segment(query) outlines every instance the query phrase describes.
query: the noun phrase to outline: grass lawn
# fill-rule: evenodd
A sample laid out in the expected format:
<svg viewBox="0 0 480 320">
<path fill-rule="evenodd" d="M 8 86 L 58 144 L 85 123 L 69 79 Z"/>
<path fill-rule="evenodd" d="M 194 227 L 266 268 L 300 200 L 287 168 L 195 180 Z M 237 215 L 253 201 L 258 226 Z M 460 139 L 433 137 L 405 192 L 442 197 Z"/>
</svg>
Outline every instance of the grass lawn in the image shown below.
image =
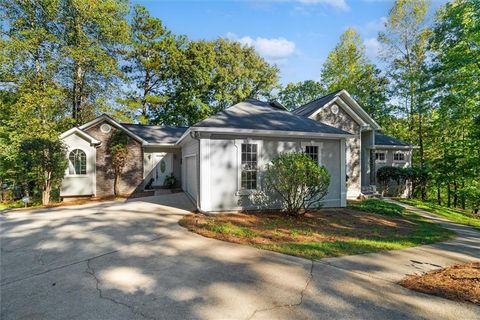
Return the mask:
<svg viewBox="0 0 480 320">
<path fill-rule="evenodd" d="M 476 216 L 468 211 L 455 208 L 450 208 L 438 205 L 434 203 L 428 202 L 424 202 L 420 200 L 416 199 L 395 199 L 398 201 L 406 204 L 411 205 L 424 210 L 445 218 L 449 220 L 457 223 L 474 227 L 480 230 L 480 215 Z"/>
<path fill-rule="evenodd" d="M 6 202 L 0 202 L 0 211 L 3 210 L 16 208 L 20 208 L 24 207 L 24 202 L 23 204 L 22 200 L 16 200 L 18 201 Z"/>
<path fill-rule="evenodd" d="M 374 252 L 404 248 L 446 240 L 453 237 L 454 233 L 416 215 L 405 211 L 402 207 L 377 200 L 364 200 L 366 201 L 351 204 L 349 208 L 324 209 L 308 213 L 304 217 L 296 218 L 288 217 L 280 213 L 253 213 L 223 214 L 214 216 L 198 215 L 187 215 L 179 223 L 189 230 L 208 237 L 231 242 L 250 245 L 256 247 L 311 259 Z M 375 213 L 369 212 L 369 206 Z"/>
</svg>

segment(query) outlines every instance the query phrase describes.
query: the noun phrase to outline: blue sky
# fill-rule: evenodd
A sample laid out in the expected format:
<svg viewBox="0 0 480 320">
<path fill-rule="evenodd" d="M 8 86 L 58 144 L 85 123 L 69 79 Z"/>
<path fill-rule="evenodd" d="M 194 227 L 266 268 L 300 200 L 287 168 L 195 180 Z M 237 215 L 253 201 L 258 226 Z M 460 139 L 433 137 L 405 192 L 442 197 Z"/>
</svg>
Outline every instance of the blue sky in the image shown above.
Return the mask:
<svg viewBox="0 0 480 320">
<path fill-rule="evenodd" d="M 281 72 L 281 84 L 311 79 L 318 80 L 322 64 L 339 39 L 342 32 L 349 27 L 355 27 L 362 37 L 369 57 L 376 63 L 379 45 L 376 38 L 394 1 L 381 0 L 280 0 L 256 1 L 252 0 L 236 1 L 175 1 L 153 0 L 136 0 L 135 3 L 139 3 L 147 7 L 152 15 L 161 19 L 168 28 L 177 34 L 184 34 L 193 39 L 214 39 L 220 37 L 236 39 L 245 44 L 254 46 L 261 55 L 270 62 L 277 64 Z M 446 1 L 442 0 L 434 0 L 431 5 L 431 13 Z"/>
</svg>

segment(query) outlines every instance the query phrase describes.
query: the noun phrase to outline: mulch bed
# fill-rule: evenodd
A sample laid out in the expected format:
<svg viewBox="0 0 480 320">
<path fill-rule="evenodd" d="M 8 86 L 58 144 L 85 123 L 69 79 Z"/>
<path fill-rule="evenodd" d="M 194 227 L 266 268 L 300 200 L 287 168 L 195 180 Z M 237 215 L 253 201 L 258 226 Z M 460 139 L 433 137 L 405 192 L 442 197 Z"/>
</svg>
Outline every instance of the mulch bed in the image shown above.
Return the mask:
<svg viewBox="0 0 480 320">
<path fill-rule="evenodd" d="M 296 218 L 286 217 L 283 213 L 267 212 L 257 212 L 226 214 L 222 214 L 214 216 L 207 216 L 199 214 L 186 216 L 180 221 L 181 225 L 192 231 L 208 237 L 236 243 L 251 244 L 270 244 L 282 242 L 307 242 L 330 241 L 372 237 L 403 236 L 410 234 L 415 228 L 415 224 L 402 217 L 381 216 L 344 208 L 340 209 L 326 209 L 310 212 L 301 217 Z M 241 237 L 230 234 L 219 233 L 208 228 L 220 224 L 249 228 L 255 234 L 250 237 Z M 297 229 L 299 233 L 292 232 Z"/>
<path fill-rule="evenodd" d="M 420 292 L 434 295 L 456 301 L 469 302 L 480 305 L 480 262 L 461 264 L 452 266 L 437 270 L 431 271 L 423 275 L 410 275 L 398 283 L 407 288 Z"/>
</svg>

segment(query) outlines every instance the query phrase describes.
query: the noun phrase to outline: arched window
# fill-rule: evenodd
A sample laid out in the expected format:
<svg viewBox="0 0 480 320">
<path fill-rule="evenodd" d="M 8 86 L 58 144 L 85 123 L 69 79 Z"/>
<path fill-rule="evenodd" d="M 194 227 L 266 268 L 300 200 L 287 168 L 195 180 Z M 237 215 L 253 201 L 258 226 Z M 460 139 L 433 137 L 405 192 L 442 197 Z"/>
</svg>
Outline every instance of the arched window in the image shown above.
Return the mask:
<svg viewBox="0 0 480 320">
<path fill-rule="evenodd" d="M 86 173 L 86 156 L 85 152 L 79 149 L 74 149 L 76 150 L 71 151 L 69 155 L 69 174 L 74 175 L 85 175 Z"/>
</svg>

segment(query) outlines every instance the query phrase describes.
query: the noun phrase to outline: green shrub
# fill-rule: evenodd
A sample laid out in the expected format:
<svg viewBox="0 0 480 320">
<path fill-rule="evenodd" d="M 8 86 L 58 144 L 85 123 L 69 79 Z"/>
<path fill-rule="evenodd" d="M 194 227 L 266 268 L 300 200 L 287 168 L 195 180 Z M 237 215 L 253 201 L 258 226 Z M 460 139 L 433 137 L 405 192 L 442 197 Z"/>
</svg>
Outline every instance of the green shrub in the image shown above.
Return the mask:
<svg viewBox="0 0 480 320">
<path fill-rule="evenodd" d="M 382 194 L 390 194 L 389 185 L 390 181 L 394 181 L 399 185 L 400 185 L 400 181 L 402 177 L 402 173 L 400 168 L 396 167 L 386 166 L 378 169 L 376 174 L 378 180 L 382 186 L 383 191 Z"/>
<path fill-rule="evenodd" d="M 401 170 L 401 174 L 405 180 L 407 180 L 411 182 L 411 195 L 415 195 L 417 193 L 418 187 L 423 186 L 425 186 L 429 178 L 429 173 L 427 169 L 426 168 L 412 167 L 408 167 L 410 168 L 405 168 Z"/>
<path fill-rule="evenodd" d="M 415 194 L 419 186 L 425 185 L 428 179 L 429 175 L 427 169 L 423 169 L 416 167 L 402 168 L 387 166 L 378 169 L 376 175 L 379 182 L 382 186 L 384 194 L 390 194 L 397 195 L 401 193 L 407 186 L 407 182 L 411 182 L 411 195 Z M 393 181 L 397 186 L 397 194 L 394 194 L 393 190 L 389 190 L 389 183 Z"/>
<path fill-rule="evenodd" d="M 326 196 L 330 182 L 330 175 L 324 166 L 320 166 L 309 157 L 303 153 L 284 153 L 275 157 L 267 167 L 264 177 L 264 191 L 272 197 L 279 198 L 280 204 L 282 208 L 287 214 L 296 216 L 302 214 L 307 210 L 311 208 L 320 208 L 322 199 Z"/>
<path fill-rule="evenodd" d="M 459 192 L 460 196 L 464 198 L 466 200 L 467 204 L 468 207 L 472 208 L 472 211 L 477 215 L 480 208 L 480 183 L 475 183 L 467 187 L 460 189 Z"/>
<path fill-rule="evenodd" d="M 164 186 L 171 189 L 172 188 L 175 186 L 177 180 L 175 176 L 174 176 L 172 172 L 170 175 L 166 176 L 164 182 Z"/>
</svg>

